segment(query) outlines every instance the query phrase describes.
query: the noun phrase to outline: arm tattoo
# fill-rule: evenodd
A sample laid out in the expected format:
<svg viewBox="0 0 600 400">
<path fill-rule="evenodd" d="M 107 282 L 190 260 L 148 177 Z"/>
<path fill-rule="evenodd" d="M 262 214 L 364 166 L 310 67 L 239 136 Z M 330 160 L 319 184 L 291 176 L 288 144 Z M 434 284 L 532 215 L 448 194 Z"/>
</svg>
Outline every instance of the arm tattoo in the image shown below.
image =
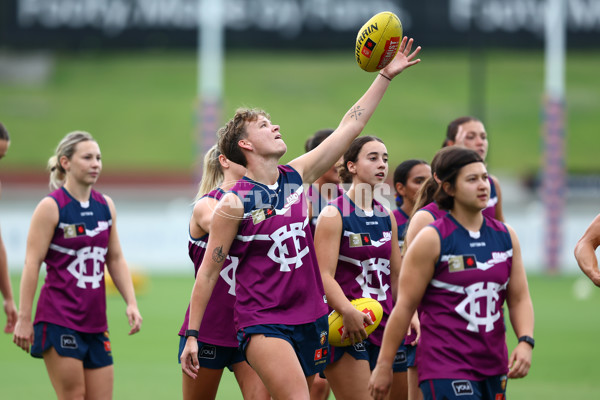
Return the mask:
<svg viewBox="0 0 600 400">
<path fill-rule="evenodd" d="M 353 119 L 358 120 L 358 117 L 361 116 L 363 111 L 365 111 L 365 109 L 361 109 L 359 105 L 356 106 L 349 111 L 350 117 L 351 118 L 355 118 Z"/>
<path fill-rule="evenodd" d="M 226 254 L 224 254 L 222 250 L 222 246 L 219 246 L 213 250 L 212 256 L 212 260 L 218 263 L 222 263 L 225 259 L 226 258 Z"/>
</svg>

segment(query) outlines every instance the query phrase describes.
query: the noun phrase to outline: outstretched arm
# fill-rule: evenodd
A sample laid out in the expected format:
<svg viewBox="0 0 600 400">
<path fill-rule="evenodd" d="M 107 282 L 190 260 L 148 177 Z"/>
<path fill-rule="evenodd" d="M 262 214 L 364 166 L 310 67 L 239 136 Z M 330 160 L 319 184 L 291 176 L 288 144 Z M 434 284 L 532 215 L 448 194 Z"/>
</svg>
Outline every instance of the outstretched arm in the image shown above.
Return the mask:
<svg viewBox="0 0 600 400">
<path fill-rule="evenodd" d="M 600 244 L 600 215 L 599 213 L 591 223 L 577 243 L 574 250 L 574 254 L 578 264 L 581 269 L 595 285 L 600 287 L 600 272 L 598 266 L 598 261 L 596 257 L 595 250 Z"/>
<path fill-rule="evenodd" d="M 417 47 L 415 51 L 411 53 L 413 39 L 408 39 L 404 36 L 395 59 L 377 75 L 373 83 L 365 93 L 344 116 L 336 130 L 318 146 L 313 150 L 293 160 L 289 164 L 301 174 L 305 183 L 312 183 L 327 171 L 344 153 L 348 148 L 353 140 L 360 134 L 380 102 L 392 79 L 405 69 L 420 62 L 420 59 L 414 59 L 419 52 L 421 48 Z"/>
</svg>

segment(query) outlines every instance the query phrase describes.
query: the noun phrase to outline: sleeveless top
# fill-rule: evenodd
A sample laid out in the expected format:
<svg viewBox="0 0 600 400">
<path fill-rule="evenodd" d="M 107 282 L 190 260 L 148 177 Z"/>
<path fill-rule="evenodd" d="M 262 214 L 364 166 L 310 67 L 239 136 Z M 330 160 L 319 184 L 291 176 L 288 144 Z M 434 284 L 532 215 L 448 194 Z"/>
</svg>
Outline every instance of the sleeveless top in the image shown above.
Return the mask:
<svg viewBox="0 0 600 400">
<path fill-rule="evenodd" d="M 481 380 L 491 376 L 508 373 L 508 356 L 505 338 L 505 329 L 503 311 L 512 265 L 512 241 L 506 226 L 494 219 L 485 217 L 479 232 L 470 232 L 458 223 L 451 214 L 431 223 L 439 235 L 441 247 L 439 259 L 435 266 L 434 275 L 427 288 L 420 305 L 420 312 L 426 316 L 421 326 L 422 339 L 417 349 L 417 360 L 420 380 L 439 379 L 458 379 Z"/>
<path fill-rule="evenodd" d="M 444 210 L 441 210 L 435 201 L 433 201 L 428 204 L 420 209 L 428 212 L 433 216 L 434 220 L 436 220 L 446 215 L 448 211 Z"/>
<path fill-rule="evenodd" d="M 239 197 L 244 207 L 244 214 L 236 237 L 229 251 L 230 256 L 239 258 L 239 265 L 236 272 L 236 297 L 235 314 L 239 329 L 257 324 L 279 324 L 296 325 L 310 323 L 327 314 L 327 305 L 308 220 L 308 207 L 302 177 L 291 166 L 278 166 L 279 176 L 275 185 L 265 185 L 246 177 L 237 182 L 230 191 Z"/>
<path fill-rule="evenodd" d="M 398 243 L 400 248 L 402 248 L 404 241 L 405 236 L 407 227 L 408 227 L 409 217 L 401 208 L 395 208 L 392 212 L 396 220 L 397 227 Z"/>
<path fill-rule="evenodd" d="M 486 216 L 491 218 L 495 218 L 496 214 L 496 208 L 498 204 L 499 199 L 498 198 L 497 193 L 493 179 L 489 175 L 488 178 L 490 185 L 490 197 L 486 208 L 481 212 Z"/>
<path fill-rule="evenodd" d="M 380 302 L 383 309 L 383 316 L 380 324 L 375 331 L 370 334 L 367 340 L 376 345 L 380 346 L 382 341 L 384 329 L 393 306 L 393 301 L 390 274 L 390 265 L 392 230 L 390 217 L 388 211 L 377 201 L 373 200 L 373 213 L 368 213 L 357 207 L 349 197 L 345 194 L 330 203 L 341 213 L 343 227 L 335 279 L 349 300 L 360 298 L 372 298 Z"/>
<path fill-rule="evenodd" d="M 313 237 L 315 233 L 316 225 L 319 215 L 322 210 L 329 202 L 326 198 L 322 196 L 319 189 L 314 185 L 309 185 L 307 192 L 307 197 L 312 206 L 312 217 L 310 221 L 310 227 Z M 342 187 L 336 184 L 337 188 L 336 194 L 333 198 L 343 195 L 344 192 Z"/>
<path fill-rule="evenodd" d="M 238 265 L 238 258 L 228 256 L 223 266 L 208 303 L 200 326 L 198 340 L 210 344 L 227 347 L 238 347 L 234 321 L 235 287 L 235 272 Z M 194 264 L 195 277 L 200 267 L 205 254 L 209 235 L 207 234 L 199 238 L 193 238 L 190 233 L 188 244 L 189 256 Z M 226 194 L 218 187 L 204 196 L 219 200 Z M 190 307 L 188 306 L 183 323 L 178 335 L 183 336 L 188 328 Z"/>
<path fill-rule="evenodd" d="M 106 313 L 106 294 L 104 277 L 105 257 L 107 253 L 112 223 L 112 219 L 109 207 L 103 195 L 92 189 L 88 202 L 78 202 L 63 186 L 48 195 L 57 203 L 59 211 L 59 221 L 56 227 L 44 260 L 47 274 L 39 296 L 34 323 L 46 322 L 88 333 L 101 333 L 108 329 Z"/>
</svg>

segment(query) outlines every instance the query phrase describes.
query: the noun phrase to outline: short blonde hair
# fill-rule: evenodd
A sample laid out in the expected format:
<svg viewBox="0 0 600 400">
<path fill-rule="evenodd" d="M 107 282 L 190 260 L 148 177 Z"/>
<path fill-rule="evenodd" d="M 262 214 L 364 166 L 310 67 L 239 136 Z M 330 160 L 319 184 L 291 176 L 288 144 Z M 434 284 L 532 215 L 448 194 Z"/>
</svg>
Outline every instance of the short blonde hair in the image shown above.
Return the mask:
<svg viewBox="0 0 600 400">
<path fill-rule="evenodd" d="M 239 140 L 246 137 L 246 123 L 257 120 L 260 115 L 270 120 L 270 115 L 263 110 L 259 109 L 239 108 L 232 119 L 227 122 L 226 125 L 219 129 L 218 134 L 218 146 L 220 151 L 227 159 L 232 161 L 245 167 L 247 166 L 247 161 L 241 149 L 238 144 Z"/>
</svg>

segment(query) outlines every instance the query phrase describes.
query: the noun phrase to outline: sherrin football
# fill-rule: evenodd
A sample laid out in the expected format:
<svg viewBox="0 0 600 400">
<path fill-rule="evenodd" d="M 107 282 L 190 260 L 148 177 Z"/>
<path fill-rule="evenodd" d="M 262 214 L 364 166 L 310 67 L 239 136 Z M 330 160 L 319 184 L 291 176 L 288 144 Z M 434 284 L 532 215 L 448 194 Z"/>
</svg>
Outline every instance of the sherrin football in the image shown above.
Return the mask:
<svg viewBox="0 0 600 400">
<path fill-rule="evenodd" d="M 368 72 L 373 72 L 384 68 L 388 63 L 392 61 L 398 51 L 402 37 L 403 32 L 401 23 L 398 17 L 392 12 L 382 12 L 375 15 L 370 19 L 360 28 L 356 39 L 355 54 L 358 65 L 364 70 Z"/>
<path fill-rule="evenodd" d="M 371 325 L 364 325 L 366 331 L 369 336 L 379 325 L 383 314 L 383 310 L 381 305 L 377 300 L 370 298 L 361 298 L 357 299 L 351 300 L 351 304 L 358 310 L 369 315 L 374 323 Z M 343 331 L 343 318 L 341 314 L 334 310 L 328 315 L 329 329 L 329 341 L 330 345 L 341 347 L 350 345 L 351 341 L 347 337 L 342 343 L 341 338 Z"/>
</svg>

